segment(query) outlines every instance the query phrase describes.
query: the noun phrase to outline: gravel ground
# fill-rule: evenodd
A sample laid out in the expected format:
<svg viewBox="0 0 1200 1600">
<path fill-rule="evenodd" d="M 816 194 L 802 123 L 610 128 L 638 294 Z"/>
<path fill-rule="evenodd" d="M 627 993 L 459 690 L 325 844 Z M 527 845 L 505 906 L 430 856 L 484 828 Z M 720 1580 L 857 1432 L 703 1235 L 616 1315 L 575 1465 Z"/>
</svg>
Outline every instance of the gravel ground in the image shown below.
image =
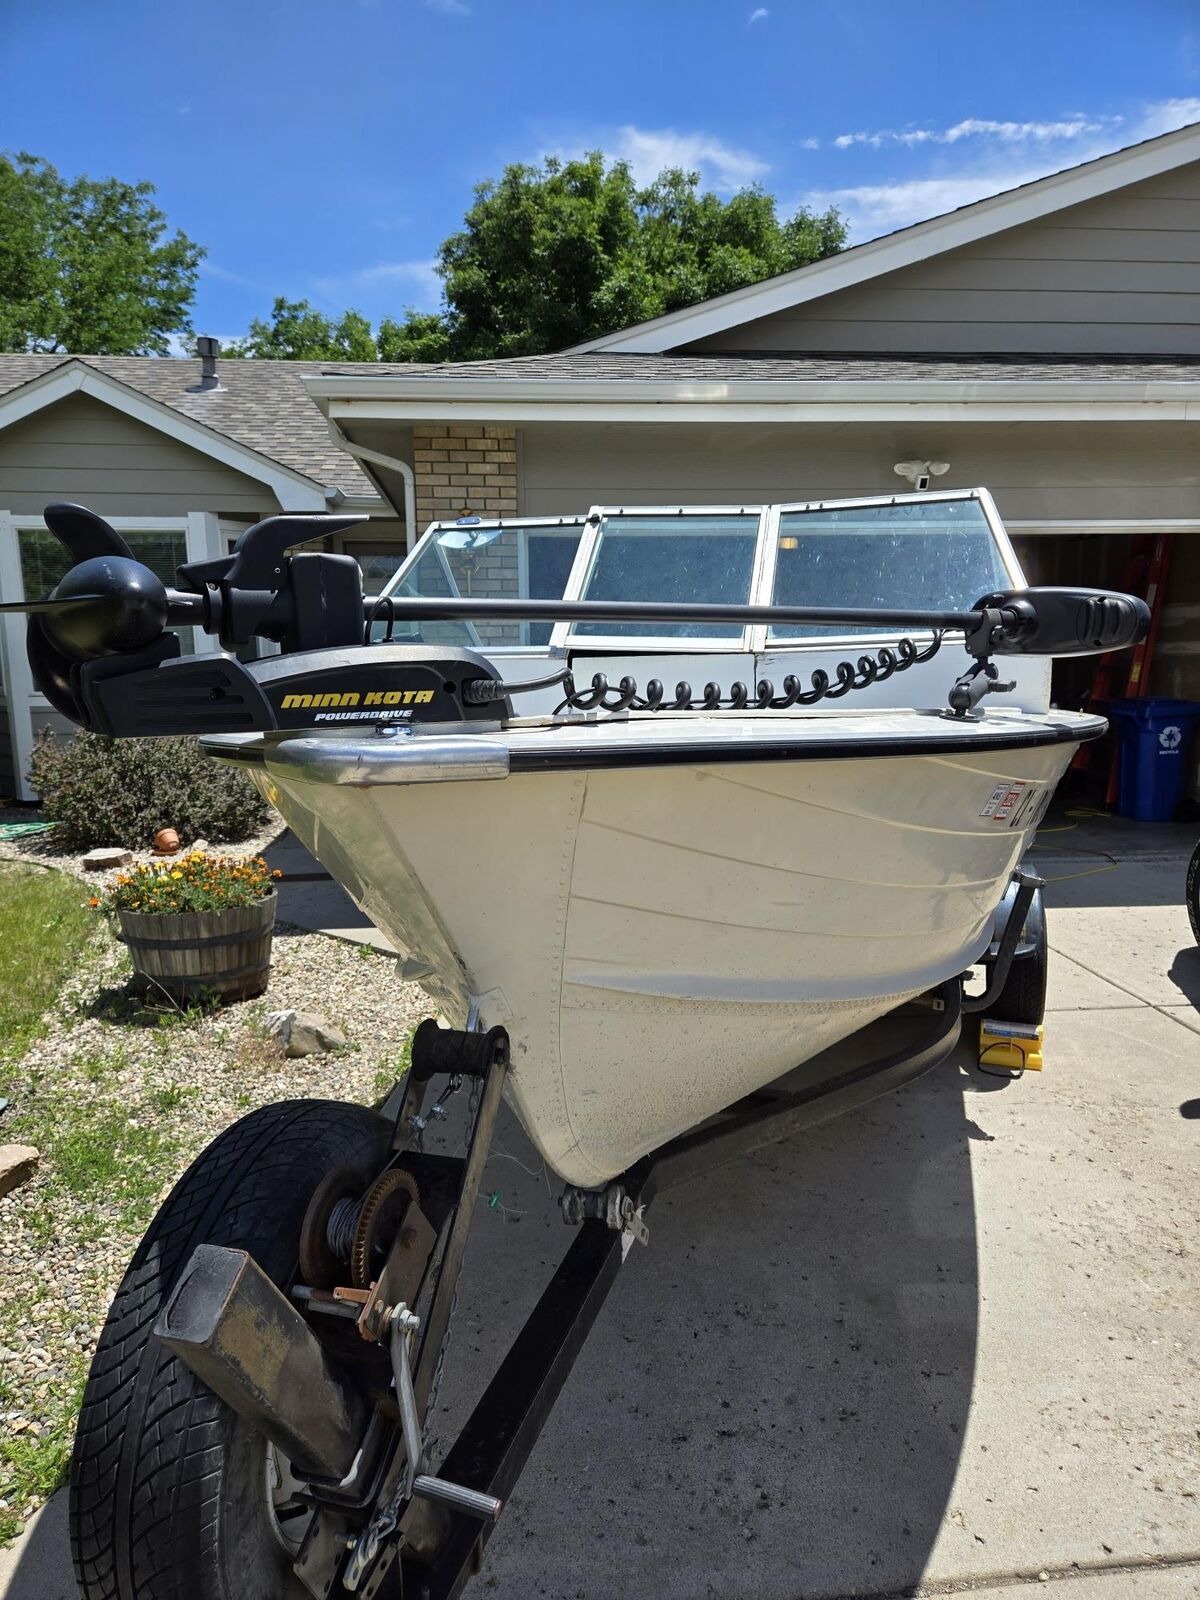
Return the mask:
<svg viewBox="0 0 1200 1600">
<path fill-rule="evenodd" d="M 102 885 L 116 875 L 85 871 L 82 865 L 83 852 L 69 852 L 54 848 L 52 834 L 30 833 L 8 840 L 0 839 L 0 859 L 7 859 L 33 865 L 48 866 L 75 873 L 90 883 Z M 273 811 L 270 820 L 262 830 L 239 844 L 215 843 L 209 847 L 213 853 L 238 858 L 260 854 L 287 829 L 282 819 Z M 31 806 L 0 806 L 0 822 L 26 823 L 43 821 L 41 813 Z M 147 849 L 133 851 L 133 862 L 167 861 L 169 857 L 156 856 Z M 190 849 L 196 841 L 181 840 L 182 850 Z"/>
<path fill-rule="evenodd" d="M 0 1447 L 0 1540 L 55 1488 L 67 1453 L 81 1382 L 111 1296 L 154 1208 L 198 1151 L 236 1118 L 272 1100 L 311 1096 L 374 1102 L 387 1092 L 402 1066 L 411 1029 L 432 1008 L 420 990 L 397 982 L 391 957 L 285 925 L 277 926 L 271 982 L 264 997 L 207 1014 L 148 1013 L 124 991 L 129 959 L 102 923 L 49 1019 L 46 1032 L 6 1076 L 10 1103 L 0 1121 L 0 1140 L 37 1143 L 43 1158 L 36 1178 L 0 1202 Z M 349 1044 L 340 1053 L 288 1061 L 264 1032 L 264 1013 L 290 1007 L 318 1012 L 343 1029 Z M 74 858 L 51 855 L 28 839 L 0 848 L 0 856 L 79 870 Z M 238 855 L 260 851 L 277 830 L 237 848 Z"/>
</svg>

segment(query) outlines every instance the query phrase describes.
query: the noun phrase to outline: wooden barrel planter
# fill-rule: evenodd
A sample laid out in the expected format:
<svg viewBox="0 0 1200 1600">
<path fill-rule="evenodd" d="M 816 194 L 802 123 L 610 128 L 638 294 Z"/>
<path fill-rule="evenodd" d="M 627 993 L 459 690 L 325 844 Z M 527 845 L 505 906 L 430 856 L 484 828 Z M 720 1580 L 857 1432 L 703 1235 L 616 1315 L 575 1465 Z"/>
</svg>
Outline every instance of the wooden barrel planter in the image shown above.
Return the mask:
<svg viewBox="0 0 1200 1600">
<path fill-rule="evenodd" d="M 185 1000 L 213 994 L 227 1001 L 247 999 L 261 994 L 268 985 L 277 897 L 273 888 L 262 899 L 250 905 L 200 912 L 152 913 L 118 909 L 119 937 L 129 948 L 136 983 L 145 990 L 164 993 L 174 1000 Z"/>
</svg>

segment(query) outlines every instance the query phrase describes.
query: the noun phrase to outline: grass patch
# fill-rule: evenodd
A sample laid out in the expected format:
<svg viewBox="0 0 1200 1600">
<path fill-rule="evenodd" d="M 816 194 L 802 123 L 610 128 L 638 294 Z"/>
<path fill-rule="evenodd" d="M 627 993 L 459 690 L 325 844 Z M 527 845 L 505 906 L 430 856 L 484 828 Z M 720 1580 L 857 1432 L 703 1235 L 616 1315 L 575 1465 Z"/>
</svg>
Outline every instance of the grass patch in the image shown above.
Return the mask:
<svg viewBox="0 0 1200 1600">
<path fill-rule="evenodd" d="M 166 1178 L 176 1165 L 181 1144 L 169 1131 L 138 1120 L 136 1110 L 122 1101 L 83 1106 L 59 1105 L 55 1126 L 44 1131 L 52 1184 L 59 1185 L 73 1199 L 80 1233 L 85 1233 L 87 1216 L 94 1208 L 104 1211 L 107 1226 L 115 1215 L 123 1229 L 143 1228 L 148 1222 Z"/>
<path fill-rule="evenodd" d="M 368 1103 L 377 1106 L 383 1102 L 391 1092 L 396 1083 L 408 1070 L 411 1065 L 412 1045 L 415 1028 L 409 1033 L 398 1060 L 394 1063 L 386 1064 L 377 1070 L 373 1078 L 371 1095 Z"/>
<path fill-rule="evenodd" d="M 43 1016 L 78 963 L 78 958 L 97 924 L 85 901 L 85 891 L 75 878 L 55 871 L 24 869 L 0 866 L 0 1062 L 16 1061 L 41 1032 Z"/>
<path fill-rule="evenodd" d="M 58 1384 L 47 1400 L 37 1434 L 28 1431 L 0 1441 L 0 1464 L 4 1495 L 11 1509 L 0 1508 L 0 1548 L 21 1533 L 25 1518 L 18 1508 L 31 1503 L 44 1503 L 67 1479 L 75 1422 L 81 1402 L 87 1367 L 82 1357 L 73 1357 L 70 1382 Z M 0 1379 L 0 1407 L 5 1404 L 11 1393 L 6 1384 Z"/>
</svg>

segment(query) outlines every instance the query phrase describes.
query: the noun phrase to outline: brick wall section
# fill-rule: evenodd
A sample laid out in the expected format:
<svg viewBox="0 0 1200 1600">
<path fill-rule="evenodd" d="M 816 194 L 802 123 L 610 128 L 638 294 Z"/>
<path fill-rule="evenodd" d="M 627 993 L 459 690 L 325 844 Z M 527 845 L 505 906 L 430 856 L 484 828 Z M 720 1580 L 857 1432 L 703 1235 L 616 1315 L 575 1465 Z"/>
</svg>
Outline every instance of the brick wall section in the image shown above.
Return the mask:
<svg viewBox="0 0 1200 1600">
<path fill-rule="evenodd" d="M 457 518 L 466 509 L 484 518 L 513 516 L 517 513 L 517 459 L 515 430 L 510 427 L 467 423 L 414 426 L 413 440 L 417 533 L 421 534 L 431 521 Z"/>
</svg>

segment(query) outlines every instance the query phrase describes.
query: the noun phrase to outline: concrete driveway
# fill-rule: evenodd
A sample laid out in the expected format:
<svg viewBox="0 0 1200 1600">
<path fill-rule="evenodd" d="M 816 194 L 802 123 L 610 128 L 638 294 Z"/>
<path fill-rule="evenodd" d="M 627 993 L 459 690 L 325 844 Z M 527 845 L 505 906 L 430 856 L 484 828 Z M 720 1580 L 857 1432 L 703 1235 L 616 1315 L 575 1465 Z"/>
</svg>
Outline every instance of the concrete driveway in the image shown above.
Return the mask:
<svg viewBox="0 0 1200 1600">
<path fill-rule="evenodd" d="M 1052 986 L 1044 1074 L 1001 1084 L 962 1059 L 860 1112 L 664 1196 L 651 1211 L 652 1245 L 632 1252 L 492 1541 L 478 1587 L 499 1599 L 606 1600 L 635 1593 L 661 1600 L 813 1600 L 969 1592 L 1008 1599 L 1060 1582 L 1070 1600 L 1167 1600 L 1200 1595 L 1196 1207 L 1200 1098 L 1200 961 L 1181 901 L 1189 834 L 1108 823 L 1043 834 L 1034 861 L 1049 880 Z M 536 1160 L 511 1119 L 503 1124 L 460 1300 L 436 1430 L 449 1439 L 569 1241 Z M 61 1495 L 0 1565 L 5 1600 L 66 1600 L 72 1593 Z"/>
</svg>

